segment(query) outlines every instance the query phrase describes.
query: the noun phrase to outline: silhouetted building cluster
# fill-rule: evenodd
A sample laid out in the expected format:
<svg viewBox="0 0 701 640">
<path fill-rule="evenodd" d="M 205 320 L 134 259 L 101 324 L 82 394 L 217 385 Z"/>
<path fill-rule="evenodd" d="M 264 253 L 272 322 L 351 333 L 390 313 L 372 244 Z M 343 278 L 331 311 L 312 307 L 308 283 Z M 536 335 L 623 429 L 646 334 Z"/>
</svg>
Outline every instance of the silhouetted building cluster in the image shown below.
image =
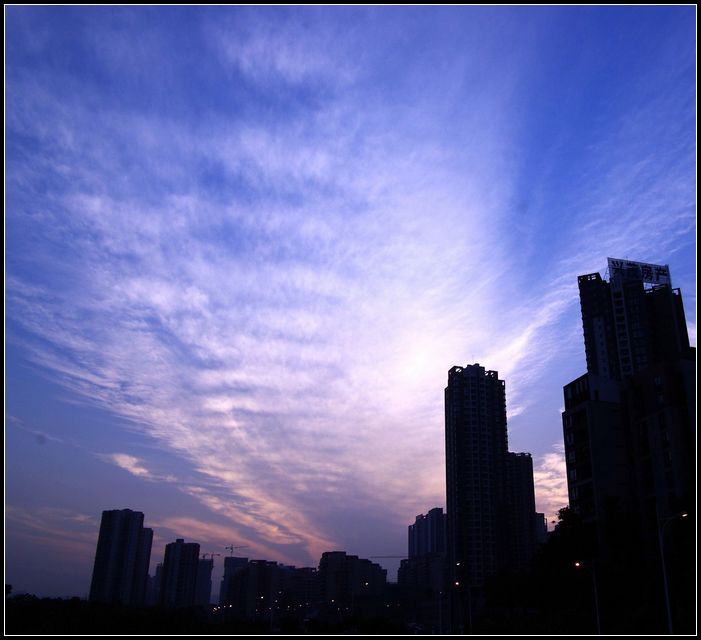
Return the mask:
<svg viewBox="0 0 701 640">
<path fill-rule="evenodd" d="M 690 347 L 680 289 L 673 289 L 668 266 L 608 258 L 609 281 L 594 273 L 578 277 L 587 372 L 564 387 L 565 411 L 562 415 L 570 505 L 590 531 L 592 559 L 600 564 L 602 579 L 619 570 L 619 588 L 637 593 L 637 604 L 661 599 L 661 590 L 648 587 L 662 585 L 672 610 L 681 618 L 688 614 L 688 574 L 684 580 L 683 564 L 695 557 L 689 525 L 680 521 L 695 505 L 695 416 L 696 394 L 695 349 Z M 645 580 L 636 579 L 640 570 L 647 576 Z M 668 591 L 674 587 L 675 591 L 673 604 Z M 629 563 L 627 572 L 617 565 Z"/>
<path fill-rule="evenodd" d="M 143 606 L 157 604 L 172 608 L 192 606 L 196 604 L 208 604 L 211 596 L 211 580 L 212 560 L 199 560 L 199 543 L 186 543 L 181 539 L 166 545 L 164 561 L 157 566 L 156 575 L 152 579 L 148 574 L 153 535 L 152 530 L 143 527 L 144 514 L 129 509 L 104 511 L 102 515 L 89 598 L 91 602 L 132 606 Z"/>
<path fill-rule="evenodd" d="M 378 564 L 341 551 L 323 552 L 319 565 L 319 573 L 322 599 L 327 602 L 336 601 L 344 603 L 358 597 L 377 596 L 381 595 L 386 584 L 386 571 Z"/>
<path fill-rule="evenodd" d="M 220 606 L 230 608 L 232 614 L 238 617 L 252 619 L 300 610 L 307 611 L 323 603 L 341 605 L 353 604 L 370 597 L 379 597 L 383 594 L 386 583 L 386 571 L 376 563 L 340 551 L 322 553 L 318 569 L 307 567 L 300 568 L 263 560 L 251 560 L 241 557 L 227 557 L 224 562 L 224 572 L 220 592 Z"/>
<path fill-rule="evenodd" d="M 148 576 L 152 537 L 152 529 L 143 529 L 144 514 L 127 509 L 103 512 L 92 581 L 90 600 L 94 602 L 135 606 L 156 605 L 171 609 L 210 605 L 213 556 L 200 558 L 200 545 L 179 539 L 166 545 L 163 563 L 157 564 L 155 576 Z M 253 620 L 295 613 L 306 613 L 325 604 L 333 604 L 335 608 L 361 605 L 372 599 L 379 599 L 385 594 L 386 570 L 376 563 L 342 551 L 324 552 L 317 568 L 290 566 L 271 561 L 232 556 L 224 558 L 224 573 L 220 587 L 219 610 L 224 609 L 235 618 Z"/>
<path fill-rule="evenodd" d="M 577 552 L 576 567 L 588 566 L 594 591 L 597 629 L 616 617 L 623 620 L 659 618 L 657 628 L 688 630 L 694 609 L 695 532 L 689 515 L 695 504 L 695 413 L 696 391 L 695 349 L 690 347 L 680 290 L 672 288 L 668 266 L 608 259 L 609 281 L 596 272 L 578 277 L 587 372 L 564 386 L 563 429 L 570 508 L 567 525 L 545 562 Z M 419 515 L 408 528 L 407 557 L 402 560 L 394 590 L 388 588 L 385 569 L 373 562 L 338 550 L 322 553 L 318 568 L 289 566 L 270 561 L 233 556 L 225 557 L 218 611 L 225 611 L 239 619 L 273 622 L 276 616 L 353 615 L 382 601 L 383 616 L 404 606 L 416 629 L 436 633 L 472 631 L 474 619 L 487 611 L 492 585 L 526 584 L 538 574 L 532 563 L 539 547 L 549 548 L 546 516 L 536 512 L 532 455 L 508 451 L 505 381 L 479 364 L 451 367 L 445 394 L 446 513 L 439 506 Z M 143 527 L 143 514 L 126 509 L 103 512 L 90 592 L 92 602 L 128 605 L 159 604 L 168 609 L 210 604 L 214 553 L 200 558 L 200 545 L 179 539 L 169 544 L 153 578 L 148 576 L 153 531 Z"/>
</svg>

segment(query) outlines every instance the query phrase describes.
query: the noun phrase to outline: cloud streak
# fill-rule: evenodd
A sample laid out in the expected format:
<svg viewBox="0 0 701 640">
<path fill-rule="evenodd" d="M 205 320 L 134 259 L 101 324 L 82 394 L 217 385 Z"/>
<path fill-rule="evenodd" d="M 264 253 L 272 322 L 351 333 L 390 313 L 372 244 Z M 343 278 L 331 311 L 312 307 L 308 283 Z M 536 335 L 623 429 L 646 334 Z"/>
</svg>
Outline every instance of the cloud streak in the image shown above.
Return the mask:
<svg viewBox="0 0 701 640">
<path fill-rule="evenodd" d="M 117 466 L 138 478 L 152 481 L 163 482 L 174 482 L 178 479 L 171 475 L 161 475 L 155 474 L 147 469 L 144 465 L 144 461 L 134 456 L 123 453 L 114 453 L 112 454 L 100 454 L 98 457 Z"/>
<path fill-rule="evenodd" d="M 558 510 L 569 505 L 569 501 L 564 448 L 564 443 L 560 442 L 552 446 L 553 450 L 544 454 L 534 461 L 534 481 L 536 488 L 536 496 L 537 508 L 544 513 L 549 523 L 557 519 Z"/>
<path fill-rule="evenodd" d="M 506 377 L 510 419 L 524 420 L 537 407 L 534 392 L 560 361 L 561 344 L 578 330 L 576 275 L 602 266 L 606 253 L 652 259 L 694 231 L 689 205 L 694 185 L 682 161 L 653 166 L 653 148 L 638 149 L 640 131 L 677 105 L 655 100 L 609 145 L 590 152 L 586 162 L 606 164 L 579 189 L 589 193 L 537 251 L 521 238 L 536 237 L 551 202 L 545 197 L 521 220 L 513 212 L 527 171 L 510 157 L 521 119 L 512 100 L 528 72 L 510 58 L 504 77 L 485 78 L 473 59 L 478 49 L 455 50 L 464 88 L 472 81 L 488 88 L 467 104 L 452 75 L 429 79 L 454 96 L 452 125 L 469 144 L 450 144 L 433 108 L 442 110 L 408 71 L 401 102 L 374 88 L 397 77 L 396 61 L 381 63 L 391 45 L 371 47 L 366 36 L 315 12 L 310 19 L 264 20 L 254 12 L 220 24 L 207 19 L 197 25 L 207 59 L 231 83 L 198 118 L 185 118 L 172 106 L 177 87 L 159 109 L 111 100 L 109 87 L 77 81 L 83 91 L 66 93 L 56 82 L 13 65 L 9 76 L 8 233 L 19 241 L 8 264 L 9 339 L 77 399 L 106 408 L 182 462 L 184 468 L 161 471 L 162 465 L 114 443 L 102 459 L 141 479 L 173 485 L 173 490 L 196 499 L 222 523 L 210 532 L 180 513 L 162 521 L 192 537 L 205 536 L 218 544 L 233 536 L 263 556 L 299 563 L 315 563 L 322 551 L 355 543 L 371 552 L 373 531 L 352 531 L 347 522 L 369 516 L 384 535 L 398 541 L 411 516 L 444 501 L 442 389 L 450 366 L 476 360 Z M 550 430 L 544 429 L 536 479 L 539 502 L 550 516 L 562 499 L 564 478 L 557 454 L 549 450 L 559 419 L 553 414 Z M 125 44 L 108 31 L 101 41 L 103 72 L 120 87 Z M 663 223 L 668 245 L 659 245 L 655 231 L 638 229 L 638 215 L 654 216 L 672 191 L 678 195 Z M 514 41 L 528 61 L 538 59 L 530 38 Z M 418 40 L 427 35 L 414 17 L 407 26 Z M 434 42 L 426 54 L 440 60 L 447 51 Z M 167 37 L 155 34 L 147 45 L 159 51 Z M 641 151 L 640 164 L 631 167 L 629 154 Z"/>
</svg>

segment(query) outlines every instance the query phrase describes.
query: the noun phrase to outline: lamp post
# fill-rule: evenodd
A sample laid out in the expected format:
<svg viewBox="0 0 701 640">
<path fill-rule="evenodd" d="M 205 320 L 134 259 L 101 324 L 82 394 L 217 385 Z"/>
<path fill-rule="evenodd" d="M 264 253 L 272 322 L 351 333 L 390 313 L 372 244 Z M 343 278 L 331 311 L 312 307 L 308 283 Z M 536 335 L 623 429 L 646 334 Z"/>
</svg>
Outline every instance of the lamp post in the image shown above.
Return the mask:
<svg viewBox="0 0 701 640">
<path fill-rule="evenodd" d="M 667 618 L 668 634 L 673 635 L 673 625 L 670 602 L 664 548 L 664 532 L 667 525 L 678 518 L 687 518 L 688 512 L 682 512 L 661 520 L 658 518 L 658 539 L 661 561 Z"/>
<path fill-rule="evenodd" d="M 468 633 L 472 635 L 472 608 L 469 579 L 467 572 L 461 568 L 461 561 L 455 563 L 455 575 L 453 583 L 457 613 L 457 620 L 459 627 L 459 634 L 464 633 L 463 610 L 463 590 L 466 595 Z"/>
<path fill-rule="evenodd" d="M 595 609 L 596 621 L 596 625 L 597 635 L 601 635 L 600 613 L 599 608 L 599 602 L 597 585 L 597 581 L 594 561 L 592 559 L 591 564 L 591 573 L 592 577 L 594 601 Z M 574 565 L 576 569 L 581 569 L 585 565 L 579 561 L 575 561 Z"/>
</svg>

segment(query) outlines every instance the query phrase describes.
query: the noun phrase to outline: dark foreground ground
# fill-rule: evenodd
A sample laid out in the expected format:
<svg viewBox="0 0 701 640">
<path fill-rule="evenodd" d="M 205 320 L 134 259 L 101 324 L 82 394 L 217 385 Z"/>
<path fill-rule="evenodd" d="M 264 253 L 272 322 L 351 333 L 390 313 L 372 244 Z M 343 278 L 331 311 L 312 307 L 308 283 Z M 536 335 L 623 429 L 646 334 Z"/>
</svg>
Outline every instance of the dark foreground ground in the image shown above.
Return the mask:
<svg viewBox="0 0 701 640">
<path fill-rule="evenodd" d="M 78 598 L 66 599 L 41 599 L 27 594 L 5 599 L 5 635 L 261 635 L 284 634 L 333 635 L 346 634 L 385 635 L 448 634 L 445 618 L 421 617 L 415 608 L 385 616 L 370 614 L 332 616 L 317 613 L 309 617 L 291 617 L 277 616 L 255 621 L 241 620 L 211 609 L 197 608 L 170 610 L 159 608 L 131 608 L 94 604 Z M 467 620 L 463 629 L 455 629 L 454 633 L 485 635 L 544 635 L 596 634 L 596 620 L 591 611 L 574 609 L 543 611 L 502 608 L 493 610 L 471 621 L 472 629 L 468 629 Z M 601 630 L 605 633 L 625 633 L 620 626 L 634 628 L 636 633 L 649 633 L 655 626 L 657 632 L 666 632 L 658 625 L 624 624 Z"/>
<path fill-rule="evenodd" d="M 345 619 L 331 620 L 284 618 L 270 620 L 252 621 L 239 620 L 201 608 L 170 610 L 158 608 L 131 608 L 93 604 L 78 598 L 66 599 L 42 599 L 24 595 L 7 599 L 5 609 L 5 635 L 233 635 L 306 634 L 413 634 L 409 626 L 395 621 L 374 617 L 349 616 Z"/>
</svg>

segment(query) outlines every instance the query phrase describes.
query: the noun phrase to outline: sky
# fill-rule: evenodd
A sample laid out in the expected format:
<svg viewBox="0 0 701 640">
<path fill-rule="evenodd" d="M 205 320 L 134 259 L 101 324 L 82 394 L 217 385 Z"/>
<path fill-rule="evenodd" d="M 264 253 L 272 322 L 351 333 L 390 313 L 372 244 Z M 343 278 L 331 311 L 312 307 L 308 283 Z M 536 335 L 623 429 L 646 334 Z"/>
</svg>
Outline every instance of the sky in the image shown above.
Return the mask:
<svg viewBox="0 0 701 640">
<path fill-rule="evenodd" d="M 567 501 L 561 425 L 562 386 L 586 371 L 576 276 L 605 270 L 607 256 L 669 265 L 674 286 L 682 288 L 691 342 L 696 345 L 696 8 L 691 6 L 549 7 L 5 7 L 5 577 L 15 590 L 46 596 L 87 595 L 102 510 L 129 508 L 142 511 L 154 534 L 151 572 L 176 537 L 200 543 L 202 553 L 230 553 L 314 567 L 323 551 L 340 549 L 364 557 L 406 554 L 407 524 L 445 501 L 443 392 L 451 366 L 478 363 L 505 379 L 510 450 L 533 454 L 537 508 L 551 519 Z M 223 557 L 215 557 L 214 592 L 218 590 Z M 399 560 L 380 560 L 392 579 Z"/>
</svg>

